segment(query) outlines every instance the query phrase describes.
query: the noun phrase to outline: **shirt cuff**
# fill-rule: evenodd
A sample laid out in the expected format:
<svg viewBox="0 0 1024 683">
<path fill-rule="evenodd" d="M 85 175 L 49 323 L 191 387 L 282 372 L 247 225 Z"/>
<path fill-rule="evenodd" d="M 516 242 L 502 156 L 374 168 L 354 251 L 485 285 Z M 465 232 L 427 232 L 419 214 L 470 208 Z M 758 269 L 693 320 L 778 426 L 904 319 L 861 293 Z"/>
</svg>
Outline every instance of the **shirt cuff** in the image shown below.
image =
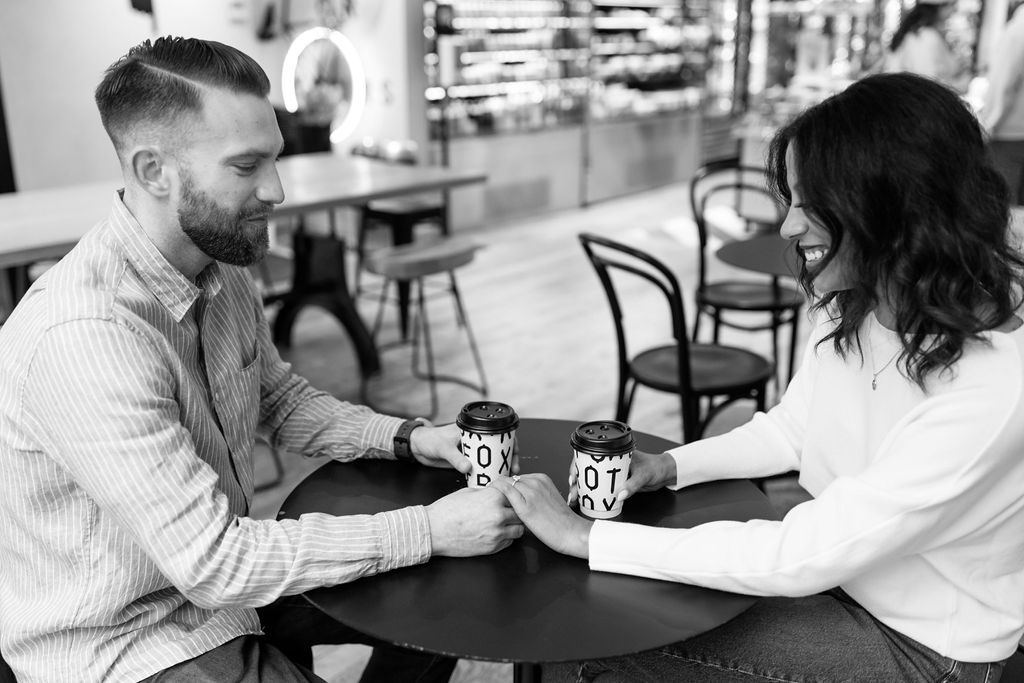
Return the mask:
<svg viewBox="0 0 1024 683">
<path fill-rule="evenodd" d="M 687 531 L 683 529 L 672 529 L 605 520 L 595 520 L 589 536 L 588 547 L 588 562 L 591 570 L 635 575 L 666 580 L 680 580 L 670 572 L 658 570 L 665 564 L 664 549 L 668 540 L 667 535 L 672 535 L 673 539 Z"/>
<path fill-rule="evenodd" d="M 381 572 L 423 563 L 430 559 L 431 553 L 430 529 L 425 506 L 412 506 L 374 515 L 382 524 Z"/>
<path fill-rule="evenodd" d="M 363 430 L 361 447 L 365 452 L 364 457 L 379 458 L 394 458 L 393 452 L 394 438 L 399 428 L 405 420 L 402 418 L 379 414 L 375 414 L 368 419 Z"/>
<path fill-rule="evenodd" d="M 643 533 L 645 529 L 635 529 L 635 525 L 607 520 L 594 520 L 588 540 L 588 561 L 591 570 L 602 571 L 617 571 L 621 564 L 620 558 L 626 553 L 622 550 L 624 545 L 633 546 L 631 532 L 639 531 Z M 641 544 L 640 549 L 642 555 L 646 555 L 647 551 Z"/>
</svg>

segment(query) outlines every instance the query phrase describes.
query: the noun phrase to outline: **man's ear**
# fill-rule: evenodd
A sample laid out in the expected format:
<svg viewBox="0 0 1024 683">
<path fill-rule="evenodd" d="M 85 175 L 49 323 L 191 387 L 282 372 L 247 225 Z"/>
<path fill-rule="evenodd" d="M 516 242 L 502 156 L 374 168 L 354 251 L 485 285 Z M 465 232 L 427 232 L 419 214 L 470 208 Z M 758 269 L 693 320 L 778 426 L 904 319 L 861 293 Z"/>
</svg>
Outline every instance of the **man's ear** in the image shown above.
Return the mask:
<svg viewBox="0 0 1024 683">
<path fill-rule="evenodd" d="M 173 172 L 169 159 L 158 147 L 139 147 L 133 150 L 130 159 L 130 169 L 136 184 L 150 194 L 156 197 L 166 197 L 171 193 Z"/>
</svg>

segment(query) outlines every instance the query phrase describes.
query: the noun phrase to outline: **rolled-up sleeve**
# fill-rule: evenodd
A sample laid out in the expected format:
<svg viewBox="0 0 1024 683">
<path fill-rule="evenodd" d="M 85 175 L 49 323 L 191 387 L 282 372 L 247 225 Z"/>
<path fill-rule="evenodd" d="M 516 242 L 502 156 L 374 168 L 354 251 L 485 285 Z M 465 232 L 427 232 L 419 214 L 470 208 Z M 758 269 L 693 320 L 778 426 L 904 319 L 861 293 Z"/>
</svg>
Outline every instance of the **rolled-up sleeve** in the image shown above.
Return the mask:
<svg viewBox="0 0 1024 683">
<path fill-rule="evenodd" d="M 84 493 L 81 504 L 99 506 L 137 544 L 174 586 L 200 607 L 259 606 L 279 597 L 424 561 L 430 556 L 429 535 L 425 508 L 413 507 L 381 514 L 340 517 L 309 515 L 289 521 L 254 520 L 233 513 L 212 466 L 197 455 L 190 432 L 183 425 L 181 411 L 195 409 L 178 402 L 177 377 L 167 356 L 146 337 L 123 322 L 99 319 L 68 322 L 48 330 L 35 350 L 25 383 L 23 407 L 25 420 L 34 438 Z"/>
</svg>

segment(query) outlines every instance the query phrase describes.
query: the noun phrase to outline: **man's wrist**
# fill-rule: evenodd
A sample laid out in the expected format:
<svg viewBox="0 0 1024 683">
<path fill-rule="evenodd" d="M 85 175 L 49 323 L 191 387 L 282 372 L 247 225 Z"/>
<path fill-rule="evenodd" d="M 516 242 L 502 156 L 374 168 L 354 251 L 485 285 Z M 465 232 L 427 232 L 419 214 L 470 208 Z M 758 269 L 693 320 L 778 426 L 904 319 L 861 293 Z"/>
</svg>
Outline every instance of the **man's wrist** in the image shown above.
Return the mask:
<svg viewBox="0 0 1024 683">
<path fill-rule="evenodd" d="M 417 418 L 418 419 L 407 420 L 402 423 L 397 431 L 393 441 L 393 452 L 397 460 L 411 462 L 415 462 L 411 445 L 411 435 L 414 430 L 427 424 L 424 420 Z"/>
</svg>

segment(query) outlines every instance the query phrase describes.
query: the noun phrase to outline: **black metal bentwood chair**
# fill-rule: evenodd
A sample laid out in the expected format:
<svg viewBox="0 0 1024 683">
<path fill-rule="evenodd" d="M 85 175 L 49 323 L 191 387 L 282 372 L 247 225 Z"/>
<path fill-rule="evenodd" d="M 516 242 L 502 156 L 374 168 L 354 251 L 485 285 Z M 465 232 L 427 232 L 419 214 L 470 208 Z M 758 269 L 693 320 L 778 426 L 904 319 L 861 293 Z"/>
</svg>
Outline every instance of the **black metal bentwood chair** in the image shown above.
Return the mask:
<svg viewBox="0 0 1024 683">
<path fill-rule="evenodd" d="M 778 277 L 708 281 L 709 236 L 713 230 L 724 236 L 737 239 L 779 230 L 785 213 L 767 188 L 766 175 L 763 168 L 740 165 L 736 158 L 707 163 L 697 170 L 690 183 L 690 203 L 700 242 L 693 339 L 698 339 L 702 316 L 707 315 L 713 320 L 712 340 L 717 343 L 721 326 L 750 331 L 770 330 L 772 336 L 773 362 L 779 367 L 778 329 L 786 325 L 791 325 L 791 334 L 787 380 L 792 378 L 797 343 L 800 312 L 805 300 L 803 294 L 793 287 L 781 284 Z M 748 316 L 737 319 L 736 314 L 753 313 L 767 314 L 767 321 L 760 323 L 750 321 Z M 730 224 L 724 228 L 715 222 Z"/>
<path fill-rule="evenodd" d="M 637 387 L 641 385 L 660 391 L 677 394 L 681 400 L 683 440 L 688 443 L 700 439 L 707 425 L 722 408 L 740 399 L 753 399 L 757 410 L 764 410 L 766 386 L 774 371 L 772 363 L 760 355 L 743 349 L 717 344 L 698 343 L 689 340 L 683 302 L 683 292 L 675 275 L 655 257 L 638 249 L 593 234 L 582 233 L 579 239 L 605 290 L 616 328 L 619 372 L 617 394 L 616 419 L 627 423 Z M 661 292 L 667 302 L 674 342 L 649 348 L 633 356 L 628 349 L 625 318 L 629 312 L 622 305 L 616 282 L 622 287 L 624 275 L 635 276 Z M 639 325 L 649 324 L 642 314 L 637 314 Z"/>
</svg>

